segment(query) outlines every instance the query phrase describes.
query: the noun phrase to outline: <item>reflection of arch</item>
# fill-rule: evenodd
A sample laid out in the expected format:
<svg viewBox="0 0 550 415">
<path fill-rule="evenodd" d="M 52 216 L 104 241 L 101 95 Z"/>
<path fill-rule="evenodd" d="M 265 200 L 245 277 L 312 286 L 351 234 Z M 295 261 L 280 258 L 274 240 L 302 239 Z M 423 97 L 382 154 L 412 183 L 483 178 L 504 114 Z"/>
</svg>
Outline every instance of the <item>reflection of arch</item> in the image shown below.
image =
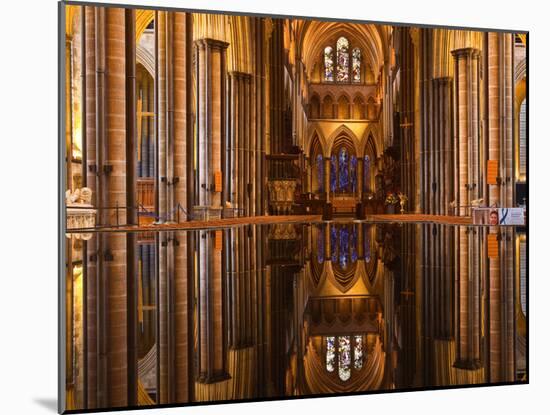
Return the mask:
<svg viewBox="0 0 550 415">
<path fill-rule="evenodd" d="M 320 118 L 320 99 L 318 95 L 317 94 L 313 94 L 310 100 L 310 105 L 309 103 L 310 111 L 310 118 L 312 119 L 316 119 Z"/>
<path fill-rule="evenodd" d="M 339 97 L 338 102 L 338 117 L 336 118 L 343 119 L 349 119 L 350 117 L 350 105 L 349 98 L 344 94 L 343 94 Z"/>
<path fill-rule="evenodd" d="M 329 94 L 328 94 L 323 98 L 322 111 L 322 118 L 329 119 L 333 119 L 334 117 L 334 101 L 333 97 Z"/>
<path fill-rule="evenodd" d="M 368 335 L 373 340 L 368 340 L 366 350 L 367 358 L 361 370 L 347 382 L 343 382 L 336 376 L 331 376 L 326 370 L 326 357 L 322 350 L 322 337 L 311 338 L 304 359 L 304 378 L 305 382 L 304 389 L 311 394 L 342 393 L 356 391 L 378 390 L 382 385 L 384 375 L 385 363 L 385 355 L 379 335 Z"/>
<path fill-rule="evenodd" d="M 355 119 L 364 119 L 365 117 L 365 104 L 363 98 L 359 93 L 354 99 L 353 104 L 353 114 L 352 118 Z"/>
</svg>

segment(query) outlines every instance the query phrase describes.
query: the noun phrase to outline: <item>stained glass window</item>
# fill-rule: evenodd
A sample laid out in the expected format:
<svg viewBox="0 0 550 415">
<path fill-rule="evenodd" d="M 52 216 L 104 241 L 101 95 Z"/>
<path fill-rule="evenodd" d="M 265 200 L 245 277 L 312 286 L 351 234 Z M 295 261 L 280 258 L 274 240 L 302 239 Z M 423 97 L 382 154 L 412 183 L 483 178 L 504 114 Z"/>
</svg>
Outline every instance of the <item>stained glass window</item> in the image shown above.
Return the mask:
<svg viewBox="0 0 550 415">
<path fill-rule="evenodd" d="M 350 336 L 338 336 L 339 343 L 338 348 L 339 357 L 338 362 L 338 371 L 339 377 L 342 381 L 346 381 L 350 379 L 351 375 L 351 353 Z"/>
<path fill-rule="evenodd" d="M 324 250 L 325 246 L 324 229 L 320 226 L 318 226 L 317 229 L 318 231 L 317 236 L 318 234 L 317 241 L 317 260 L 319 264 L 323 263 L 324 261 L 324 255 L 325 257 Z"/>
<path fill-rule="evenodd" d="M 361 52 L 359 48 L 354 48 L 352 51 L 352 82 L 360 82 L 361 80 Z"/>
<path fill-rule="evenodd" d="M 355 225 L 353 225 L 351 230 L 350 239 L 351 259 L 353 263 L 357 261 L 358 257 L 357 248 L 357 229 Z"/>
<path fill-rule="evenodd" d="M 327 344 L 326 353 L 326 367 L 328 372 L 333 372 L 335 369 L 336 361 L 336 358 L 335 337 L 327 337 L 326 340 L 326 346 Z"/>
<path fill-rule="evenodd" d="M 331 158 L 330 182 L 330 190 L 333 192 L 337 191 L 336 190 L 337 185 L 336 180 L 336 176 L 337 160 L 336 155 L 332 155 Z"/>
<path fill-rule="evenodd" d="M 348 40 L 344 37 L 340 37 L 337 42 L 336 46 L 337 50 L 337 82 L 349 82 L 349 44 Z"/>
<path fill-rule="evenodd" d="M 362 336 L 358 335 L 357 334 L 354 338 L 355 342 L 354 349 L 354 368 L 358 370 L 362 368 L 363 364 L 363 340 Z"/>
<path fill-rule="evenodd" d="M 337 241 L 338 235 L 337 230 L 335 226 L 332 226 L 331 229 L 330 240 L 331 258 L 332 262 L 336 262 L 337 258 Z"/>
<path fill-rule="evenodd" d="M 339 157 L 339 186 L 340 190 L 345 191 L 347 190 L 349 183 L 349 167 L 348 162 L 349 156 L 344 146 L 340 152 Z"/>
<path fill-rule="evenodd" d="M 366 263 L 370 262 L 371 258 L 371 234 L 370 230 L 371 230 L 370 226 L 365 225 L 364 228 L 364 254 Z"/>
<path fill-rule="evenodd" d="M 317 168 L 317 173 L 318 189 L 319 193 L 323 193 L 324 191 L 324 168 L 323 157 L 320 153 L 316 158 Z"/>
<path fill-rule="evenodd" d="M 331 46 L 327 46 L 324 50 L 324 68 L 325 66 L 324 80 L 328 82 L 333 82 L 334 80 L 334 64 L 333 49 Z"/>
<path fill-rule="evenodd" d="M 346 269 L 348 264 L 349 248 L 349 232 L 348 228 L 344 226 L 340 229 L 339 236 L 340 237 L 338 250 L 339 252 L 339 264 L 342 269 Z"/>
<path fill-rule="evenodd" d="M 350 177 L 351 193 L 355 193 L 357 189 L 357 173 L 356 175 L 357 167 L 357 159 L 356 155 L 351 157 L 350 168 Z"/>
</svg>

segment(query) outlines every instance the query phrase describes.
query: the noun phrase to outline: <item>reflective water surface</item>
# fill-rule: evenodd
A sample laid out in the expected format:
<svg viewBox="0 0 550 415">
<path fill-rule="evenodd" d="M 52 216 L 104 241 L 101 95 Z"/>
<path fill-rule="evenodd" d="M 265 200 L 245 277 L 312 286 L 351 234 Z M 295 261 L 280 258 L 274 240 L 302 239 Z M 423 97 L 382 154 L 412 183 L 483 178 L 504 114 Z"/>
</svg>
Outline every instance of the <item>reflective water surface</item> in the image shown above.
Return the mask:
<svg viewBox="0 0 550 415">
<path fill-rule="evenodd" d="M 66 291 L 67 323 L 67 405 L 73 409 L 81 409 L 249 399 L 527 381 L 526 236 L 523 228 L 346 222 L 310 224 L 284 224 L 190 231 L 137 233 L 94 233 L 90 240 L 68 239 Z"/>
</svg>

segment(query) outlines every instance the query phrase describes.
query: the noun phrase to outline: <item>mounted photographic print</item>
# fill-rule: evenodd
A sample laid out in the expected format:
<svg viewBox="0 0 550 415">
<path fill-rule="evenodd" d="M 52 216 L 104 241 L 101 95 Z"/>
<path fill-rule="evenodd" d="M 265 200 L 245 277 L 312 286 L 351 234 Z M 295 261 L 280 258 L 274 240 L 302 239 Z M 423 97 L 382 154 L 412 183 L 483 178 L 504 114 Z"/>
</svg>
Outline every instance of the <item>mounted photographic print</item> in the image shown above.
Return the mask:
<svg viewBox="0 0 550 415">
<path fill-rule="evenodd" d="M 59 2 L 60 151 L 59 412 L 78 412 L 409 391 L 481 385 L 523 384 L 528 382 L 528 33 L 493 29 L 439 27 L 405 24 L 69 2 Z M 368 7 L 358 13 L 368 20 Z"/>
</svg>

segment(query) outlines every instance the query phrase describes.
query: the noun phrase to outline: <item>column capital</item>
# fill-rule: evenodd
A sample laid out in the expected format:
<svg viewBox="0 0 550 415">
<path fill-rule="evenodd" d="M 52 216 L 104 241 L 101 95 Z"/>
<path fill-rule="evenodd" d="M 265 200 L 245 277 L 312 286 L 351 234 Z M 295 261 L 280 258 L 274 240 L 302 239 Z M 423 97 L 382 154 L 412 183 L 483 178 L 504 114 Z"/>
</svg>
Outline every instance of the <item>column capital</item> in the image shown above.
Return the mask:
<svg viewBox="0 0 550 415">
<path fill-rule="evenodd" d="M 225 50 L 230 45 L 227 42 L 215 39 L 207 38 L 203 38 L 201 39 L 195 40 L 195 44 L 199 46 L 206 47 L 213 49 Z"/>
<path fill-rule="evenodd" d="M 249 81 L 252 79 L 252 74 L 244 72 L 238 71 L 229 71 L 228 74 L 230 77 L 238 79 L 243 79 Z"/>
<path fill-rule="evenodd" d="M 451 51 L 451 54 L 456 58 L 464 57 L 468 56 L 473 57 L 479 57 L 481 53 L 479 49 L 468 47 L 466 48 L 462 48 Z"/>
</svg>

